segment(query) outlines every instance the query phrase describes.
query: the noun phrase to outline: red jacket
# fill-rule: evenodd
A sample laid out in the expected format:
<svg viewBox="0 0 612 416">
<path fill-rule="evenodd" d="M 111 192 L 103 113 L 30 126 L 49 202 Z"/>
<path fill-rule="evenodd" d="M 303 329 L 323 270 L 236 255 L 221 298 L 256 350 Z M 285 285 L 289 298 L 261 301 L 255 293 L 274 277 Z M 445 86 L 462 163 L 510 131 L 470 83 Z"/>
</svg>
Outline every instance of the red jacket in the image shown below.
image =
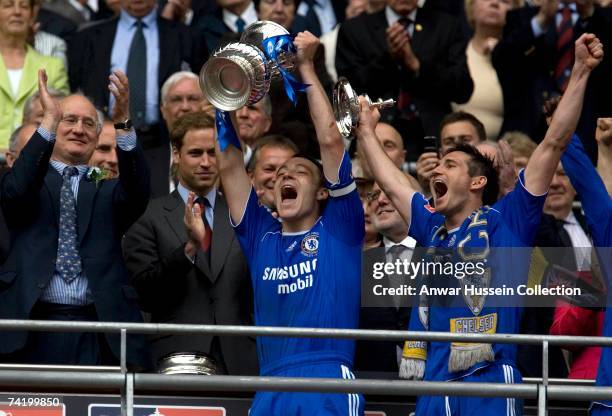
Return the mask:
<svg viewBox="0 0 612 416">
<path fill-rule="evenodd" d="M 550 335 L 591 336 L 601 336 L 604 322 L 604 312 L 586 309 L 563 302 L 558 302 L 550 330 Z M 601 347 L 589 346 L 584 347 L 571 347 L 566 348 L 574 353 L 572 362 L 568 378 L 581 379 L 595 379 L 597 375 L 597 369 L 601 354 Z"/>
</svg>

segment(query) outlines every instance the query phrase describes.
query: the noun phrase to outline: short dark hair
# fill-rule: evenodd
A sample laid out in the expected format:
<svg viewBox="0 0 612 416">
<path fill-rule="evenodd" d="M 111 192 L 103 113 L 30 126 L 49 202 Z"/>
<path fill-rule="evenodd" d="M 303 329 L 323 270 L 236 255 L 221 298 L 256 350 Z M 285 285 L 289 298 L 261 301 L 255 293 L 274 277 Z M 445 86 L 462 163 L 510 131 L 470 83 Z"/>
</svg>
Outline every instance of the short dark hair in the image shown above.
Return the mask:
<svg viewBox="0 0 612 416">
<path fill-rule="evenodd" d="M 468 173 L 471 177 L 478 176 L 484 176 L 487 178 L 487 182 L 484 188 L 482 199 L 484 205 L 492 205 L 497 201 L 499 193 L 499 180 L 498 173 L 493 162 L 489 157 L 484 155 L 475 147 L 471 145 L 463 143 L 460 143 L 448 149 L 444 154 L 444 156 L 452 152 L 462 152 L 466 154 L 470 157 L 470 161 L 468 163 Z"/>
<path fill-rule="evenodd" d="M 177 119 L 170 133 L 171 143 L 178 151 L 182 148 L 184 137 L 188 131 L 193 130 L 215 128 L 215 120 L 211 115 L 205 112 L 199 111 L 198 112 L 188 113 Z"/>
<path fill-rule="evenodd" d="M 273 134 L 264 136 L 256 141 L 253 148 L 253 152 L 251 157 L 247 165 L 247 171 L 251 172 L 254 170 L 259 158 L 262 149 L 267 146 L 279 148 L 284 149 L 290 151 L 294 154 L 299 153 L 299 149 L 295 143 L 285 136 L 278 134 Z"/>
<path fill-rule="evenodd" d="M 315 165 L 319 174 L 320 182 L 319 181 L 319 186 L 324 186 L 325 184 L 325 179 L 323 167 L 322 163 L 318 160 L 304 153 L 297 153 L 291 158 L 301 158 L 305 159 L 309 161 Z"/>
<path fill-rule="evenodd" d="M 482 122 L 472 114 L 467 112 L 462 111 L 458 111 L 446 115 L 443 119 L 440 125 L 439 131 L 441 132 L 446 125 L 451 124 L 457 122 L 467 122 L 471 124 L 475 129 L 477 133 L 478 137 L 481 142 L 485 141 L 487 137 L 485 128 Z"/>
</svg>

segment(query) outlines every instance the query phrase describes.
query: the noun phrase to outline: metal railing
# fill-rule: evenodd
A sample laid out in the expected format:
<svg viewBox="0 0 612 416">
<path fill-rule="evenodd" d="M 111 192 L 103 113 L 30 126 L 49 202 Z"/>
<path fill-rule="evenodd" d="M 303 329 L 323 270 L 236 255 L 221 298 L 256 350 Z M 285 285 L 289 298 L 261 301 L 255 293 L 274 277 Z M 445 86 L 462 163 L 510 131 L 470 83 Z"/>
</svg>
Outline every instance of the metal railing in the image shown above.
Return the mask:
<svg viewBox="0 0 612 416">
<path fill-rule="evenodd" d="M 71 332 L 119 332 L 121 336 L 120 367 L 4 365 L 0 366 L 0 386 L 15 388 L 36 386 L 50 392 L 77 391 L 99 392 L 120 391 L 122 416 L 133 416 L 134 392 L 166 392 L 238 391 L 243 392 L 266 391 L 288 391 L 371 394 L 376 395 L 432 395 L 502 397 L 537 399 L 538 416 L 547 415 L 547 399 L 559 399 L 569 401 L 600 400 L 612 400 L 612 387 L 595 387 L 592 382 L 552 383 L 548 376 L 548 364 L 549 346 L 612 346 L 612 337 L 531 335 L 513 334 L 457 334 L 438 332 L 422 332 L 340 329 L 173 324 L 15 320 L 0 320 L 0 331 L 11 330 Z M 279 377 L 167 375 L 128 372 L 126 358 L 128 334 L 206 334 L 230 336 L 263 336 L 313 338 L 331 338 L 386 341 L 416 340 L 446 342 L 504 343 L 542 345 L 543 371 L 541 379 L 530 379 L 522 384 L 443 382 L 397 380 L 382 380 Z"/>
</svg>

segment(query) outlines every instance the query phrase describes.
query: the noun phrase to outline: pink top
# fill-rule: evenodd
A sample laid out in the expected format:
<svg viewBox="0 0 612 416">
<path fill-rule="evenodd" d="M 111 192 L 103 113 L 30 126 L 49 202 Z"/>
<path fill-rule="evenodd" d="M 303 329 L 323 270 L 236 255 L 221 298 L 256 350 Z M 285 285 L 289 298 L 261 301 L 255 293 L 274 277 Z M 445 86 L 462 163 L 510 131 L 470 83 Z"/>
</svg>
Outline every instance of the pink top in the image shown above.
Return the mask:
<svg viewBox="0 0 612 416">
<path fill-rule="evenodd" d="M 591 336 L 601 336 L 604 322 L 604 311 L 591 310 L 572 305 L 568 303 L 559 301 L 556 308 L 553 321 L 550 331 L 550 335 Z M 577 347 L 565 348 L 573 352 L 573 359 L 568 378 L 579 379 L 595 379 L 597 375 L 597 369 L 601 354 L 601 347 L 589 346 L 585 347 Z"/>
</svg>

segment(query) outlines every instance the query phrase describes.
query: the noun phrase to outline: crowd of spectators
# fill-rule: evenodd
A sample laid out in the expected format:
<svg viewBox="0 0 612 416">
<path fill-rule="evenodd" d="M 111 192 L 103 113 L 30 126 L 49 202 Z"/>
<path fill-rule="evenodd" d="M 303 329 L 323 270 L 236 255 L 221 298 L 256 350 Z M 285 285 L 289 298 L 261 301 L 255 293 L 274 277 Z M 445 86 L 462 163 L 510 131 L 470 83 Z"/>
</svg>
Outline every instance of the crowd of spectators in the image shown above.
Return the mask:
<svg viewBox="0 0 612 416">
<path fill-rule="evenodd" d="M 206 101 L 197 76 L 203 64 L 222 44 L 236 40 L 245 27 L 258 20 L 272 20 L 294 33 L 308 30 L 322 40 L 313 59 L 315 71 L 330 98 L 334 81 L 345 76 L 358 93 L 397 101 L 397 106 L 383 111 L 375 133 L 391 161 L 410 176 L 411 186 L 431 198 L 430 178 L 447 149 L 466 143 L 491 156 L 500 173 L 500 197 L 505 185 L 512 186 L 546 131 L 545 102 L 564 94 L 573 62 L 573 43 L 582 33 L 594 33 L 607 49 L 612 43 L 612 10 L 605 1 L 523 0 L 256 0 L 0 0 L 0 151 L 5 154 L 2 181 L 2 217 L 0 221 L 0 318 L 140 320 L 139 310 L 151 322 L 253 325 L 253 296 L 247 263 L 229 221 L 225 198 L 216 165 L 214 108 Z M 277 169 L 297 153 L 318 159 L 320 155 L 305 93 L 294 106 L 286 97 L 282 83 L 276 83 L 261 101 L 235 111 L 236 130 L 244 151 L 245 165 L 262 205 L 274 211 L 274 183 Z M 606 285 L 591 252 L 591 235 L 570 182 L 560 162 L 549 190 L 535 246 L 580 248 L 558 265 L 603 291 Z M 408 226 L 376 182 L 358 141 L 347 144 L 365 216 L 364 265 L 378 260 L 382 248 L 387 249 L 386 260 L 409 258 L 417 243 L 408 234 Z M 612 54 L 608 54 L 590 76 L 576 133 L 612 195 Z M 136 358 L 145 347 L 144 338 L 134 339 L 130 363 L 137 368 L 155 368 L 169 353 L 198 350 L 213 357 L 224 374 L 257 374 L 257 360 L 254 339 L 172 335 L 145 340 L 153 362 Z M 0 360 L 12 362 L 116 363 L 117 338 L 53 339 L 15 334 L 0 341 Z M 601 335 L 604 312 L 561 302 L 554 308 L 526 308 L 522 324 L 524 334 Z M 58 201 L 70 190 L 61 168 L 77 165 L 81 185 L 73 178 L 77 244 L 83 266 L 64 283 L 58 257 L 74 255 L 60 247 L 66 222 Z M 579 349 L 551 348 L 550 376 L 595 379 L 601 348 L 587 347 Z M 357 342 L 355 370 L 398 373 L 403 343 Z M 411 309 L 400 305 L 381 308 L 361 308 L 360 328 L 406 330 Z M 538 376 L 542 370 L 541 354 L 531 347 L 519 348 L 518 365 L 524 376 Z M 188 223 L 184 206 L 194 206 L 190 192 L 198 196 L 208 241 L 197 241 L 198 230 Z M 63 163 L 38 166 L 35 191 L 20 182 L 27 166 L 50 157 Z M 114 125 L 130 119 L 136 135 L 118 133 Z M 91 180 L 87 166 L 97 167 L 102 179 Z M 61 105 L 60 115 L 51 121 L 48 108 Z M 425 136 L 437 136 L 435 149 L 426 146 Z M 53 139 L 67 147 L 52 151 L 47 147 Z M 206 255 L 184 256 L 192 245 Z M 36 345 L 44 341 L 52 345 L 50 354 Z M 88 349 L 78 352 L 76 346 L 84 342 Z M 60 341 L 73 345 L 63 352 Z M 43 83 L 38 69 L 46 70 Z"/>
</svg>

